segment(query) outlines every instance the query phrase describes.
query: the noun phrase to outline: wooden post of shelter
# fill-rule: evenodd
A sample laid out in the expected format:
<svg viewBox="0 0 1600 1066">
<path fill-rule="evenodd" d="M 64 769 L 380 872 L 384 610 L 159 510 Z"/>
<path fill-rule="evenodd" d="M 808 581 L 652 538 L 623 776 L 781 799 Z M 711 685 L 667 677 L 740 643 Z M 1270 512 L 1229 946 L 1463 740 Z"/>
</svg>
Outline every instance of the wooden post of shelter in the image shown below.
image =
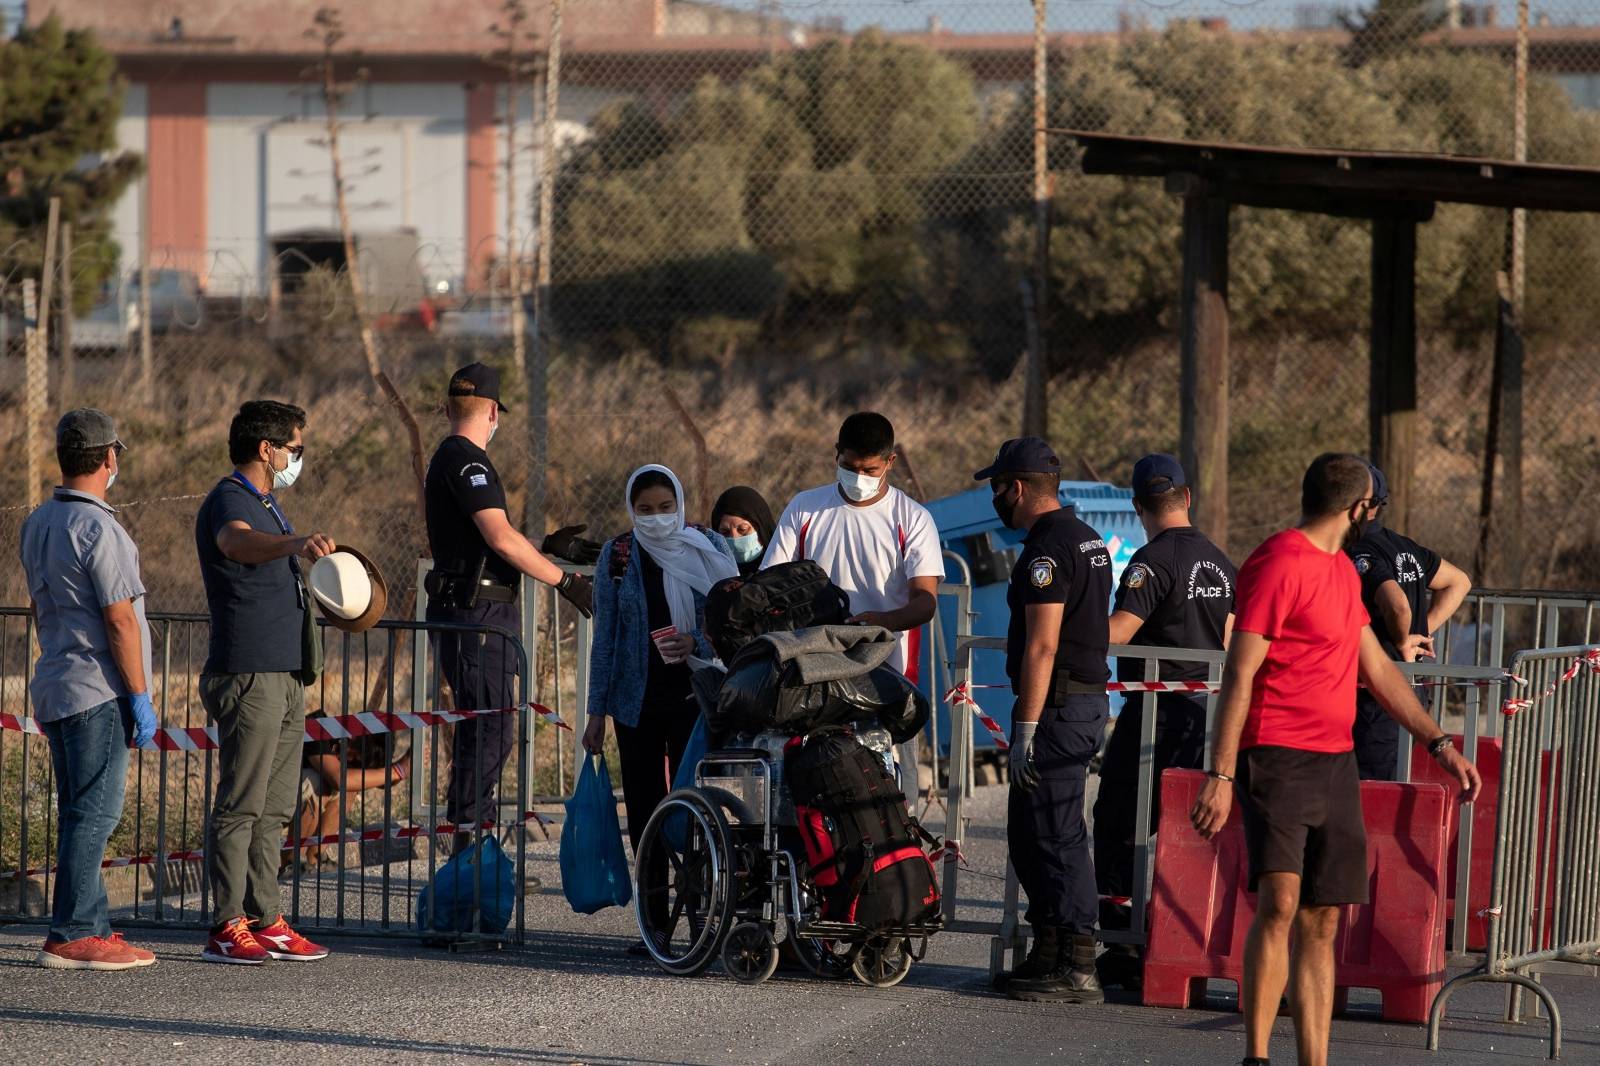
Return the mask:
<svg viewBox="0 0 1600 1066">
<path fill-rule="evenodd" d="M 1179 175 L 1168 180 L 1169 190 L 1183 194 L 1180 393 L 1182 398 L 1180 432 L 1180 458 L 1190 481 L 1197 523 L 1224 552 L 1228 546 L 1229 347 L 1228 279 L 1229 273 L 1229 202 L 1207 183 L 1193 176 Z"/>
<path fill-rule="evenodd" d="M 1417 414 L 1417 377 L 1415 300 L 1416 220 L 1407 217 L 1377 216 L 1372 220 L 1372 272 L 1369 415 L 1370 455 L 1388 479 L 1390 501 L 1384 523 L 1401 531 L 1410 529 L 1409 516 L 1416 452 Z"/>
</svg>

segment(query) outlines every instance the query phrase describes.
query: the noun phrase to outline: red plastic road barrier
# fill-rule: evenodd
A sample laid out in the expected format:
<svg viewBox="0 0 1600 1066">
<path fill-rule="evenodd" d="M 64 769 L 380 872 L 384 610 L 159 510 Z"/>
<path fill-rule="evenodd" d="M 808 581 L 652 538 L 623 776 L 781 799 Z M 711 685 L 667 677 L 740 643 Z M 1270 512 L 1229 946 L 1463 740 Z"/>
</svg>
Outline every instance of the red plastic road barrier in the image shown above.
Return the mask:
<svg viewBox="0 0 1600 1066">
<path fill-rule="evenodd" d="M 1422 1023 L 1444 979 L 1446 812 L 1453 801 L 1439 785 L 1364 782 L 1362 800 L 1368 836 L 1368 866 L 1373 904 L 1343 908 L 1336 944 L 1336 985 L 1341 997 L 1350 988 L 1372 988 L 1381 994 L 1384 1020 Z M 1245 892 L 1248 876 L 1245 842 L 1237 803 L 1224 830 L 1211 843 L 1201 839 L 1187 819 L 1206 777 L 1197 771 L 1169 770 L 1162 774 L 1162 803 L 1145 964 L 1143 1002 L 1147 1005 L 1182 1009 L 1203 996 L 1206 979 L 1241 981 L 1245 938 L 1255 914 L 1255 895 Z"/>
<path fill-rule="evenodd" d="M 1491 883 L 1503 754 L 1500 739 L 1479 737 L 1476 761 L 1483 783 L 1480 795 L 1472 806 L 1473 829 L 1468 879 L 1468 926 L 1466 947 L 1470 951 L 1480 951 L 1486 948 L 1487 912 Z M 1453 799 L 1448 808 L 1448 837 L 1447 920 L 1454 912 L 1458 890 L 1457 879 L 1461 806 L 1453 800 L 1460 786 L 1422 747 L 1413 747 L 1411 773 L 1412 781 L 1441 784 Z M 1548 795 L 1551 779 L 1551 755 L 1545 751 L 1541 764 L 1541 805 Z M 1552 848 L 1546 855 L 1547 875 L 1553 885 L 1555 873 L 1555 854 Z M 1459 749 L 1465 741 L 1458 733 L 1452 738 Z"/>
<path fill-rule="evenodd" d="M 1468 923 L 1466 946 L 1471 952 L 1485 949 L 1487 922 L 1483 911 L 1489 905 L 1499 793 L 1502 770 L 1502 748 L 1500 739 L 1479 737 L 1477 744 L 1476 764 L 1484 785 L 1472 808 L 1472 839 L 1467 891 Z M 1454 912 L 1458 890 L 1457 878 L 1461 806 L 1452 802 L 1448 810 L 1447 843 L 1448 847 L 1447 918 Z M 1411 780 L 1420 783 L 1437 783 L 1452 792 L 1460 786 L 1422 746 L 1412 748 Z M 1463 743 L 1463 736 L 1455 735 L 1453 739 L 1459 749 Z"/>
</svg>

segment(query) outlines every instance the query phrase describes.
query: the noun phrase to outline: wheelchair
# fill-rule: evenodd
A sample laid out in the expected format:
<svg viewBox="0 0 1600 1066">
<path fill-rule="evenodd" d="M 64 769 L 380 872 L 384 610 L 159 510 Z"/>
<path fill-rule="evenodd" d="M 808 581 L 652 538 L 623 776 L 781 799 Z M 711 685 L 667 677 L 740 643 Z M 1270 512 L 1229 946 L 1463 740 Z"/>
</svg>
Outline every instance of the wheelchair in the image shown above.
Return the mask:
<svg viewBox="0 0 1600 1066">
<path fill-rule="evenodd" d="M 656 964 L 669 975 L 696 976 L 720 958 L 727 973 L 739 983 L 758 984 L 773 976 L 785 951 L 815 977 L 829 979 L 853 978 L 872 987 L 896 986 L 925 955 L 929 938 L 940 929 L 943 919 L 908 927 L 873 929 L 823 916 L 821 894 L 813 883 L 782 770 L 786 734 L 766 733 L 735 739 L 748 746 L 709 751 L 696 767 L 694 787 L 676 789 L 655 809 L 640 837 L 636 858 L 636 916 L 641 938 Z"/>
</svg>

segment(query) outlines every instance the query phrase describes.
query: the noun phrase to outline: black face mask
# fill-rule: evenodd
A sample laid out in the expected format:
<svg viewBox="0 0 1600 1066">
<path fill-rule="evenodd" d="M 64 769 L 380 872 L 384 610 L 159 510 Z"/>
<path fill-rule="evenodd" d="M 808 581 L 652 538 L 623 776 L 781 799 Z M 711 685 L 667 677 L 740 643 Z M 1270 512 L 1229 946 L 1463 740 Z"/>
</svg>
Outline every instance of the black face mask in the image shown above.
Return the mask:
<svg viewBox="0 0 1600 1066">
<path fill-rule="evenodd" d="M 1007 529 L 1013 529 L 1017 528 L 1014 522 L 1015 512 L 1020 502 L 1020 492 L 1016 499 L 1008 500 L 1006 497 L 1012 485 L 1008 485 L 992 496 L 992 504 L 995 512 Z"/>
<path fill-rule="evenodd" d="M 1371 521 L 1372 509 L 1364 504 L 1359 504 L 1351 511 L 1349 525 L 1344 534 L 1341 547 L 1347 551 L 1356 544 L 1364 535 Z"/>
</svg>

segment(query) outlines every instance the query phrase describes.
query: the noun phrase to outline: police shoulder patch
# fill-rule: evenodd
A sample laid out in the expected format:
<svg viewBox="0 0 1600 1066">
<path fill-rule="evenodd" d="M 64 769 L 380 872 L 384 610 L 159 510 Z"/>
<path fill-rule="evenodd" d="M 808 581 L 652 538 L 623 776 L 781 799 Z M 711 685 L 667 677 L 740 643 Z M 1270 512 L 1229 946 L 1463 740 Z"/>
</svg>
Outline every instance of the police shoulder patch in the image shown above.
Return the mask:
<svg viewBox="0 0 1600 1066">
<path fill-rule="evenodd" d="M 1354 564 L 1358 573 L 1365 574 L 1371 569 L 1371 558 L 1367 555 L 1359 555 L 1354 558 Z"/>
<path fill-rule="evenodd" d="M 1143 587 L 1149 576 L 1149 569 L 1142 563 L 1135 563 L 1128 567 L 1124 575 L 1124 582 L 1127 588 L 1135 590 Z"/>
<path fill-rule="evenodd" d="M 1030 580 L 1034 587 L 1042 589 L 1052 585 L 1054 578 L 1055 561 L 1047 556 L 1039 556 L 1030 563 Z"/>
</svg>

